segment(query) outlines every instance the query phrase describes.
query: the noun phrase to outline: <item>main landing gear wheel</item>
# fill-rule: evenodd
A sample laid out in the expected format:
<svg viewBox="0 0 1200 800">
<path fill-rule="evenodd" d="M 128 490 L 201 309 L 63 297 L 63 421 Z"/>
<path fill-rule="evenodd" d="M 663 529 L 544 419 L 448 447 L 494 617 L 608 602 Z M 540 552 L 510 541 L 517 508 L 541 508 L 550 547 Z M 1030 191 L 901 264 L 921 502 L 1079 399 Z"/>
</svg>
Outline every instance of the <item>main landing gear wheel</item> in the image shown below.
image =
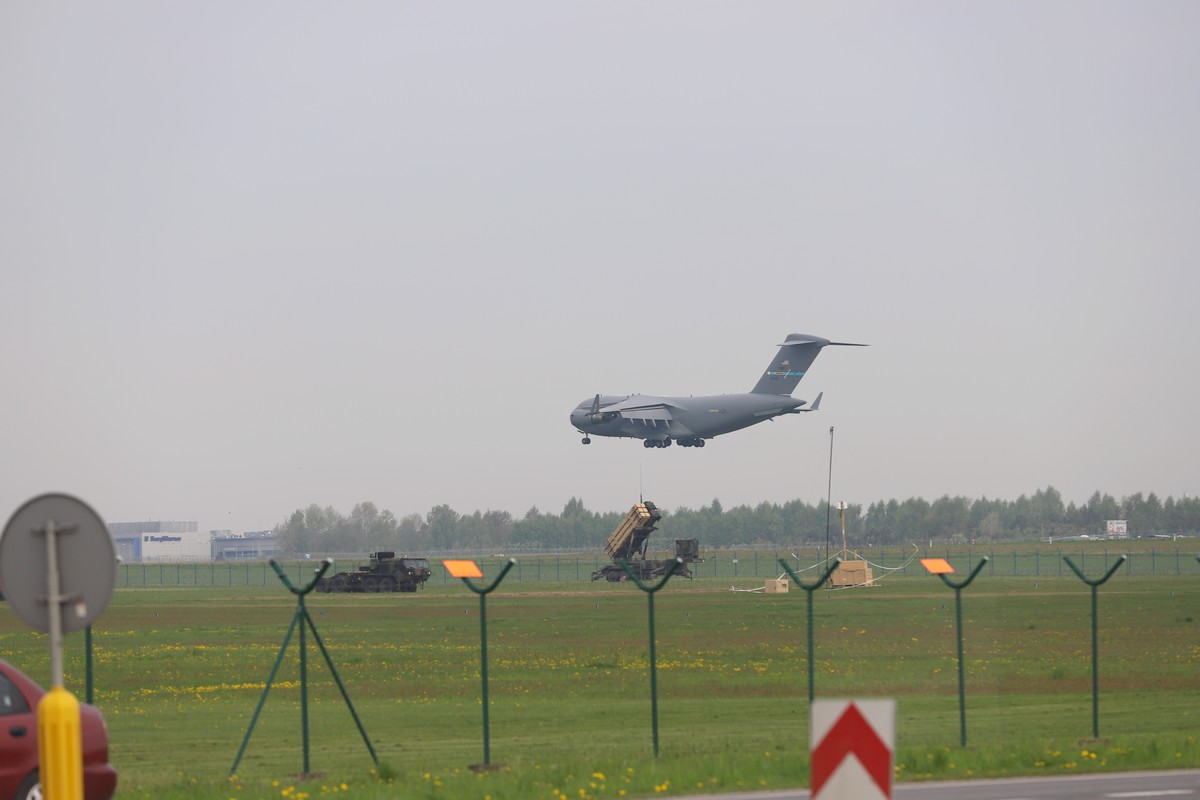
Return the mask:
<svg viewBox="0 0 1200 800">
<path fill-rule="evenodd" d="M 644 440 L 644 447 L 649 448 L 663 448 L 671 446 L 672 441 L 669 437 L 664 439 L 648 439 Z"/>
</svg>

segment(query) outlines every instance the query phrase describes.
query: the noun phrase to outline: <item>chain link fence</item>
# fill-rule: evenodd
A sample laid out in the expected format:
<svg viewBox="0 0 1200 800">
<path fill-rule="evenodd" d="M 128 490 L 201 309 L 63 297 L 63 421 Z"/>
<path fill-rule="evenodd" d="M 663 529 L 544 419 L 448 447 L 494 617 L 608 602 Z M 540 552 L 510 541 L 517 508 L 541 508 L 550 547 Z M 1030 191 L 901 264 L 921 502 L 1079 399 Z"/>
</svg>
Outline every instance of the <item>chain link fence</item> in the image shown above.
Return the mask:
<svg viewBox="0 0 1200 800">
<path fill-rule="evenodd" d="M 929 557 L 946 558 L 958 572 L 968 573 L 984 555 L 990 559 L 982 574 L 999 577 L 1058 577 L 1071 575 L 1062 558 L 1067 555 L 1086 573 L 1105 573 L 1122 553 L 1129 559 L 1117 575 L 1200 575 L 1200 542 L 1189 541 L 1186 545 L 1140 547 L 1130 550 L 1092 545 L 1073 547 L 978 547 L 970 546 L 928 547 L 867 547 L 847 556 L 869 562 L 876 578 L 927 574 L 918 560 Z M 278 581 L 267 562 L 230 561 L 178 563 L 123 563 L 118 566 L 117 587 L 246 587 L 274 585 Z M 824 548 L 806 547 L 797 551 L 747 549 L 702 550 L 703 560 L 689 566 L 696 580 L 720 580 L 781 577 L 779 559 L 783 557 L 798 575 L 819 568 L 826 562 Z M 508 580 L 524 582 L 590 582 L 592 574 L 610 561 L 602 552 L 570 554 L 521 554 Z M 307 583 L 320 562 L 314 559 L 280 561 L 282 568 L 298 586 Z M 486 574 L 495 574 L 507 561 L 507 556 L 476 557 Z M 326 576 L 354 569 L 367 558 L 338 558 Z M 453 583 L 435 556 L 429 559 L 434 569 L 431 583 Z M 672 552 L 650 552 L 648 558 L 671 558 Z"/>
</svg>

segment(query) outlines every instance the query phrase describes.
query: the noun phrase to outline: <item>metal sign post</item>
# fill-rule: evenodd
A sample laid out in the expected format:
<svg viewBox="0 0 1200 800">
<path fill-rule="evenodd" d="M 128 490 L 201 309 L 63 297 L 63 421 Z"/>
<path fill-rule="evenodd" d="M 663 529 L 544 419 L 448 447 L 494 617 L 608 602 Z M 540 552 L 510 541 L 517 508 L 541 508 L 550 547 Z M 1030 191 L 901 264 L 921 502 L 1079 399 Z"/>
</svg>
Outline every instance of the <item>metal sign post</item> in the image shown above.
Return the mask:
<svg viewBox="0 0 1200 800">
<path fill-rule="evenodd" d="M 814 584 L 805 584 L 791 569 L 784 559 L 779 559 L 779 563 L 793 581 L 807 593 L 807 630 L 808 674 L 808 698 L 811 706 L 814 698 L 813 611 L 813 592 L 825 583 L 841 563 L 841 557 L 835 557 L 824 572 Z"/>
<path fill-rule="evenodd" d="M 944 583 L 955 591 L 957 652 L 960 718 L 960 744 L 965 747 L 967 743 L 965 706 L 963 632 L 961 591 L 970 584 L 989 561 L 989 557 L 984 557 L 963 582 L 955 583 L 946 576 L 954 572 L 952 566 L 944 559 L 922 559 L 921 562 L 930 573 L 938 576 Z"/>
<path fill-rule="evenodd" d="M 1103 577 L 1095 580 L 1087 578 L 1068 556 L 1062 556 L 1064 560 L 1075 574 L 1086 584 L 1091 587 L 1092 645 L 1093 708 L 1093 738 L 1099 738 L 1098 693 L 1098 608 L 1097 597 L 1098 587 L 1111 578 L 1122 564 L 1128 559 L 1123 553 Z"/>
<path fill-rule="evenodd" d="M 658 712 L 656 670 L 655 616 L 654 611 L 654 594 L 662 588 L 676 571 L 684 563 L 681 558 L 676 557 L 659 583 L 652 587 L 646 587 L 630 568 L 628 562 L 622 560 L 621 565 L 629 577 L 637 587 L 646 593 L 648 598 L 649 620 L 649 649 L 652 710 L 652 728 L 653 752 L 656 759 L 659 754 Z"/>
<path fill-rule="evenodd" d="M 494 590 L 509 571 L 516 563 L 515 559 L 510 558 L 496 578 L 487 587 L 479 588 L 470 579 L 483 577 L 482 572 L 474 561 L 452 560 L 442 562 L 451 576 L 458 578 L 473 592 L 479 595 L 480 603 L 482 699 L 483 713 L 483 735 L 484 761 L 477 769 L 486 770 L 491 768 L 490 755 L 489 712 L 486 601 L 487 594 Z"/>
<path fill-rule="evenodd" d="M 51 689 L 40 700 L 37 709 L 40 781 L 48 800 L 81 800 L 82 796 L 82 738 L 79 701 L 65 689 L 62 658 L 63 634 L 86 628 L 106 608 L 115 584 L 116 563 L 115 548 L 106 526 L 94 510 L 80 500 L 64 494 L 45 494 L 28 501 L 13 514 L 0 537 L 0 579 L 12 609 L 29 625 L 50 635 Z"/>
<path fill-rule="evenodd" d="M 310 775 L 307 682 L 307 666 L 305 632 L 306 624 L 311 631 L 361 735 L 373 762 L 378 766 L 378 758 L 328 652 L 305 606 L 304 596 L 312 591 L 325 572 L 333 563 L 331 559 L 324 559 L 310 583 L 302 589 L 296 589 L 278 563 L 272 559 L 269 563 L 287 589 L 297 596 L 297 607 L 246 733 L 229 773 L 234 775 L 241 760 L 296 627 L 300 626 L 300 667 L 303 764 L 303 775 Z"/>
</svg>

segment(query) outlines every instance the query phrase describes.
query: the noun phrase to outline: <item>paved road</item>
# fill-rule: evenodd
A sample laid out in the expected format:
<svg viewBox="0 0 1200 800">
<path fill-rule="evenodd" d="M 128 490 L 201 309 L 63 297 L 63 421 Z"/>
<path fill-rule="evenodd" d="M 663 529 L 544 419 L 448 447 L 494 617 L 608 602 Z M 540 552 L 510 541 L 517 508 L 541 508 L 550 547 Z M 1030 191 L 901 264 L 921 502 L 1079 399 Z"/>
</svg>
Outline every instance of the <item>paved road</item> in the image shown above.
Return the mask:
<svg viewBox="0 0 1200 800">
<path fill-rule="evenodd" d="M 1163 798 L 1167 800 L 1200 800 L 1200 770 L 1111 773 L 1057 777 L 896 784 L 893 789 L 893 800 L 1130 800 Z M 806 800 L 811 797 L 807 790 L 784 791 L 696 796 L 681 800 Z"/>
</svg>

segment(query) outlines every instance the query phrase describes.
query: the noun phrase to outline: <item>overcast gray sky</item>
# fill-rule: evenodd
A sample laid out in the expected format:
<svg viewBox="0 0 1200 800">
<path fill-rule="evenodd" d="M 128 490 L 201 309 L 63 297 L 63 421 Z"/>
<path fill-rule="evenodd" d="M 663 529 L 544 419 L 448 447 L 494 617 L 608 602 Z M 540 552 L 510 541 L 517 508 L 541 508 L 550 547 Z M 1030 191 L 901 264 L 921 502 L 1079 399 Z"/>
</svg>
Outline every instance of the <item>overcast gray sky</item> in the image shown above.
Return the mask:
<svg viewBox="0 0 1200 800">
<path fill-rule="evenodd" d="M 66 490 L 90 502 L 106 520 L 197 519 L 201 529 L 266 529 L 312 501 L 344 512 L 364 499 L 404 516 L 445 502 L 457 510 L 559 511 L 572 495 L 594 510 L 625 510 L 642 492 L 663 507 L 823 500 L 834 425 L 833 495 L 852 502 L 949 494 L 1013 498 L 1051 484 L 1079 503 L 1093 491 L 1171 495 L 1200 492 L 1196 307 L 1200 285 L 1200 3 L 1186 2 L 234 2 L 66 4 L 6 1 L 0 11 L 0 518 L 37 493 Z M 603 439 L 583 448 L 567 413 L 592 394 L 747 392 L 790 331 L 873 345 L 825 350 L 795 395 L 826 394 L 820 412 L 763 424 L 692 449 L 645 450 L 638 441 Z"/>
</svg>

